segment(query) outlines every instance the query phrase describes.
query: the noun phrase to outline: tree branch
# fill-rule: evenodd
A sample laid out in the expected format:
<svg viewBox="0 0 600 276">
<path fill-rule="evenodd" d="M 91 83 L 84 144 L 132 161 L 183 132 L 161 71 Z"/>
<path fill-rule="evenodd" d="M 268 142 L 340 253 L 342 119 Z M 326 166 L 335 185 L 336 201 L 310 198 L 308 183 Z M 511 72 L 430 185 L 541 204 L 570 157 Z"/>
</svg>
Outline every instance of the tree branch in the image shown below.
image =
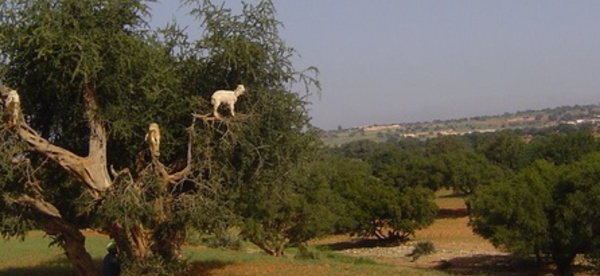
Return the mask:
<svg viewBox="0 0 600 276">
<path fill-rule="evenodd" d="M 58 164 L 85 184 L 92 192 L 94 197 L 98 197 L 98 193 L 103 192 L 113 185 L 108 173 L 106 162 L 106 136 L 104 128 L 97 116 L 98 107 L 93 94 L 89 89 L 84 89 L 84 99 L 86 103 L 86 111 L 90 128 L 90 154 L 86 157 L 81 157 L 63 148 L 56 146 L 41 136 L 34 130 L 23 120 L 19 120 L 16 125 L 9 128 L 14 131 L 36 152 L 50 159 Z M 6 97 L 12 89 L 0 84 L 0 90 L 2 97 Z"/>
<path fill-rule="evenodd" d="M 163 184 L 168 186 L 173 185 L 184 179 L 191 171 L 192 167 L 192 145 L 194 129 L 195 122 L 196 118 L 194 116 L 192 124 L 188 130 L 189 135 L 188 138 L 188 144 L 186 165 L 183 169 L 177 172 L 171 174 L 167 171 L 166 167 L 159 159 L 160 154 L 153 152 L 152 148 L 150 149 L 152 153 L 151 156 L 153 165 L 155 166 L 157 172 L 163 180 Z M 152 147 L 152 145 L 149 146 Z"/>
<path fill-rule="evenodd" d="M 55 218 L 63 219 L 60 213 L 56 207 L 49 203 L 39 199 L 35 199 L 27 195 L 22 195 L 14 201 L 20 205 L 25 206 L 32 209 L 41 214 Z"/>
<path fill-rule="evenodd" d="M 55 236 L 64 242 L 63 247 L 68 258 L 75 269 L 77 275 L 99 275 L 89 254 L 85 249 L 85 236 L 72 224 L 66 221 L 60 214 L 56 207 L 40 198 L 34 198 L 27 195 L 23 195 L 15 200 L 15 203 L 31 209 L 35 213 L 42 215 L 43 218 L 35 219 L 36 224 L 47 234 Z"/>
</svg>

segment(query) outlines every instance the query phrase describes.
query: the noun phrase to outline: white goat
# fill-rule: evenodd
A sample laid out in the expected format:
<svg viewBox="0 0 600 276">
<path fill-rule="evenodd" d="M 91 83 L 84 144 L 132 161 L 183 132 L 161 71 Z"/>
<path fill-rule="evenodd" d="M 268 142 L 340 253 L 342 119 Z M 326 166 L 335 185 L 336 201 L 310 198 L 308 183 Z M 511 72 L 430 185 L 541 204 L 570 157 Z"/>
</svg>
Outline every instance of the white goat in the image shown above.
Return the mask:
<svg viewBox="0 0 600 276">
<path fill-rule="evenodd" d="M 145 137 L 146 142 L 149 144 L 152 155 L 157 157 L 160 156 L 160 142 L 161 136 L 159 126 L 157 123 L 151 123 L 149 126 L 148 131 Z"/>
<path fill-rule="evenodd" d="M 6 110 L 9 115 L 9 125 L 12 126 L 16 125 L 18 121 L 17 122 L 20 112 L 20 99 L 19 95 L 16 90 L 12 90 L 10 91 L 9 91 L 5 102 L 5 106 Z"/>
<path fill-rule="evenodd" d="M 219 90 L 214 92 L 211 98 L 211 103 L 213 106 L 213 115 L 216 117 L 220 117 L 217 110 L 221 104 L 227 104 L 231 113 L 231 116 L 235 116 L 235 112 L 234 107 L 238 97 L 242 95 L 245 91 L 245 87 L 240 84 L 234 91 L 226 90 Z"/>
</svg>

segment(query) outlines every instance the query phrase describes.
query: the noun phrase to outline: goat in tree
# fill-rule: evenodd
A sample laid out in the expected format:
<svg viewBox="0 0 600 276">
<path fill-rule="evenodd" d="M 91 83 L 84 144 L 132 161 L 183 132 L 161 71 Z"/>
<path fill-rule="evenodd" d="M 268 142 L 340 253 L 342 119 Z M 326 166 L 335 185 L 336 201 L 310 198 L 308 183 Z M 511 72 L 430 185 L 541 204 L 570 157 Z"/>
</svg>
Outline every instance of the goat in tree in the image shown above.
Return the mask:
<svg viewBox="0 0 600 276">
<path fill-rule="evenodd" d="M 20 111 L 20 99 L 19 95 L 16 90 L 10 90 L 7 95 L 5 102 L 5 106 L 9 119 L 8 118 L 9 124 L 9 126 L 16 126 Z"/>
<path fill-rule="evenodd" d="M 160 131 L 159 127 L 157 123 L 151 123 L 148 128 L 148 132 L 145 137 L 146 142 L 148 143 L 151 151 L 152 155 L 157 157 L 160 156 L 160 140 L 161 138 Z"/>
<path fill-rule="evenodd" d="M 211 103 L 213 106 L 213 115 L 218 118 L 219 116 L 218 109 L 221 104 L 227 104 L 231 113 L 231 117 L 235 116 L 235 108 L 234 106 L 239 96 L 243 95 L 245 91 L 245 87 L 240 84 L 234 91 L 226 90 L 219 90 L 214 92 L 211 98 Z"/>
</svg>

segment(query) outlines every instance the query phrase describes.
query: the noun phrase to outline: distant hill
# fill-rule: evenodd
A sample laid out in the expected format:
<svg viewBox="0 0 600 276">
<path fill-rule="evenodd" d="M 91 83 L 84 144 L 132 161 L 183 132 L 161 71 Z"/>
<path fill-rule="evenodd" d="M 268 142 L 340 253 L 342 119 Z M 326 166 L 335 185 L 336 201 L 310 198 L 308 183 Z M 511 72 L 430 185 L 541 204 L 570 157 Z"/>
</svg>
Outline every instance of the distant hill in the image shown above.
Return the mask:
<svg viewBox="0 0 600 276">
<path fill-rule="evenodd" d="M 585 123 L 600 124 L 600 104 L 585 105 L 565 106 L 540 110 L 529 110 L 492 116 L 479 116 L 467 118 L 408 123 L 403 123 L 379 125 L 378 124 L 326 131 L 321 132 L 321 137 L 325 144 L 333 147 L 353 141 L 367 139 L 380 142 L 407 137 L 423 139 L 446 135 L 461 135 L 476 132 L 492 132 L 507 129 L 530 128 L 543 128 L 555 126 L 562 124 L 581 124 Z"/>
</svg>

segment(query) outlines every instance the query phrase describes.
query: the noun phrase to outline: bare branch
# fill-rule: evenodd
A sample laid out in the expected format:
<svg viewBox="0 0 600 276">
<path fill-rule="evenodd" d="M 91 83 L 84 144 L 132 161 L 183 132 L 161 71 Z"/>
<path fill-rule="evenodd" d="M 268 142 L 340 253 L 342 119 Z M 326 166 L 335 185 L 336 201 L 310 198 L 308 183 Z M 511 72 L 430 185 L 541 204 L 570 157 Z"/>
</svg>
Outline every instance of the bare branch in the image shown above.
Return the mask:
<svg viewBox="0 0 600 276">
<path fill-rule="evenodd" d="M 34 151 L 44 156 L 58 164 L 85 184 L 91 191 L 94 197 L 98 197 L 98 194 L 112 186 L 112 182 L 108 174 L 108 170 L 106 166 L 106 136 L 104 128 L 96 113 L 98 108 L 93 91 L 88 88 L 84 89 L 84 100 L 86 103 L 86 111 L 90 128 L 90 154 L 86 157 L 81 157 L 61 147 L 56 146 L 41 136 L 27 124 L 24 120 L 20 119 L 14 125 L 10 125 L 9 129 L 16 132 Z M 7 97 L 18 92 L 0 84 L 0 91 L 3 97 Z"/>
<path fill-rule="evenodd" d="M 99 116 L 99 106 L 97 97 L 96 92 L 92 86 L 92 85 L 88 83 L 83 88 L 83 99 L 85 107 L 88 124 L 90 131 L 89 156 L 94 156 L 98 155 L 98 158 L 103 158 L 104 164 L 106 159 L 106 149 L 107 145 L 106 140 L 106 134 L 104 126 Z"/>
<path fill-rule="evenodd" d="M 150 125 L 148 134 L 146 136 L 149 143 L 151 153 L 152 162 L 157 172 L 162 179 L 164 185 L 170 186 L 175 184 L 186 178 L 192 170 L 192 146 L 194 131 L 194 127 L 196 119 L 196 116 L 193 116 L 192 124 L 188 130 L 188 145 L 186 165 L 183 169 L 177 172 L 171 174 L 167 171 L 166 167 L 159 159 L 160 153 L 158 147 L 156 147 L 156 142 L 152 142 L 156 139 L 157 130 L 159 129 L 157 124 L 153 123 Z"/>
<path fill-rule="evenodd" d="M 124 176 L 128 176 L 131 181 L 133 181 L 133 177 L 131 174 L 131 170 L 130 172 L 129 168 L 125 168 L 117 172 L 112 165 L 110 166 L 111 174 L 113 177 L 113 184 L 115 181 L 116 183 L 118 179 Z"/>
<path fill-rule="evenodd" d="M 58 218 L 62 218 L 59 211 L 51 204 L 40 199 L 35 199 L 27 195 L 23 195 L 15 200 L 15 203 L 34 209 L 38 212 L 51 217 Z"/>
</svg>

